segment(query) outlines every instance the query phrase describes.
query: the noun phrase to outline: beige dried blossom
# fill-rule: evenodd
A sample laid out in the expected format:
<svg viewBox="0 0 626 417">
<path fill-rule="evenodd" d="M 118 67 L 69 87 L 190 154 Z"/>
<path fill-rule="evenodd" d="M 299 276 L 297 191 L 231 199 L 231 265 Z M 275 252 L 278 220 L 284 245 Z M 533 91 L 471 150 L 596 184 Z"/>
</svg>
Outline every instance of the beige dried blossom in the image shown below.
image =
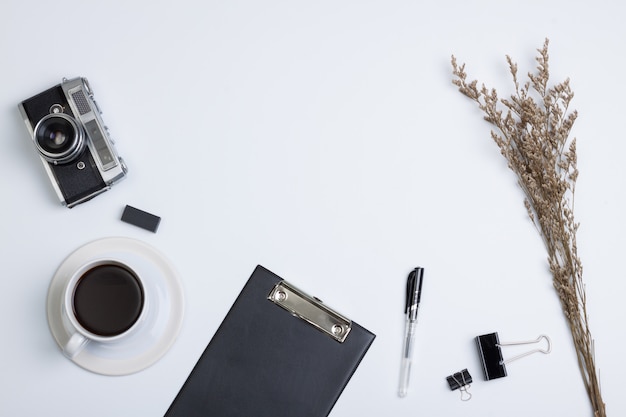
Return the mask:
<svg viewBox="0 0 626 417">
<path fill-rule="evenodd" d="M 595 417 L 606 417 L 606 409 L 601 394 L 595 365 L 594 344 L 590 331 L 586 303 L 585 287 L 582 279 L 583 267 L 577 252 L 576 235 L 579 225 L 574 218 L 574 202 L 575 186 L 578 175 L 575 139 L 570 140 L 569 135 L 578 114 L 569 107 L 574 95 L 568 79 L 553 86 L 549 86 L 548 39 L 538 51 L 536 73 L 528 73 L 528 81 L 520 85 L 517 66 L 508 55 L 506 58 L 516 91 L 508 98 L 500 98 L 495 89 L 489 89 L 483 85 L 479 88 L 476 80 L 468 82 L 464 64 L 459 65 L 453 55 L 451 61 L 454 77 L 453 82 L 463 94 L 475 102 L 484 114 L 484 119 L 493 126 L 491 136 L 508 162 L 508 166 L 517 176 L 518 182 L 525 195 L 524 205 L 532 222 L 543 240 L 548 253 L 548 263 L 564 314 L 571 331 L 581 373 L 593 410 Z"/>
</svg>

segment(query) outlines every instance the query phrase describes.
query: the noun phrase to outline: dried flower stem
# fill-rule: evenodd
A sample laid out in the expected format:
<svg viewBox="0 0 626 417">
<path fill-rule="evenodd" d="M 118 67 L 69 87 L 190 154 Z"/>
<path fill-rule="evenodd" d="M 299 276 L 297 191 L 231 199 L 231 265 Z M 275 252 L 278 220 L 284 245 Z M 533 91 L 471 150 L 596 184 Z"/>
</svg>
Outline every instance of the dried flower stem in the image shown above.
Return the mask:
<svg viewBox="0 0 626 417">
<path fill-rule="evenodd" d="M 506 58 L 515 87 L 515 93 L 508 98 L 499 98 L 495 89 L 489 89 L 482 85 L 479 89 L 477 80 L 468 82 L 464 64 L 458 65 L 455 56 L 451 60 L 454 78 L 453 82 L 461 93 L 473 100 L 484 114 L 484 119 L 493 126 L 491 136 L 508 162 L 508 166 L 517 176 L 518 182 L 525 194 L 524 203 L 530 218 L 542 238 L 548 253 L 548 262 L 565 317 L 571 331 L 581 373 L 593 410 L 595 417 L 606 417 L 606 410 L 601 394 L 595 364 L 593 341 L 590 331 L 586 303 L 585 288 L 582 277 L 583 267 L 577 253 L 576 234 L 579 224 L 574 219 L 574 196 L 576 180 L 578 176 L 575 138 L 569 141 L 568 136 L 577 117 L 577 111 L 569 111 L 569 105 L 574 95 L 568 79 L 554 86 L 549 86 L 548 39 L 538 51 L 536 73 L 529 73 L 527 82 L 521 85 L 519 81 L 517 64 L 508 56 Z"/>
</svg>

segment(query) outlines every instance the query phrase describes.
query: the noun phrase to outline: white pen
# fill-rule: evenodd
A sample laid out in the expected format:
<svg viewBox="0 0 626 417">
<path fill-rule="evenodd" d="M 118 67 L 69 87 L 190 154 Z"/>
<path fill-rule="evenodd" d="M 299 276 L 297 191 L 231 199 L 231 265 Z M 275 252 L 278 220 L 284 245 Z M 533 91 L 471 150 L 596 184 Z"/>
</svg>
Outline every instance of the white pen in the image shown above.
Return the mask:
<svg viewBox="0 0 626 417">
<path fill-rule="evenodd" d="M 416 267 L 409 275 L 407 279 L 407 288 L 405 310 L 406 318 L 405 333 L 402 356 L 401 368 L 398 395 L 404 398 L 407 394 L 411 369 L 412 353 L 414 343 L 415 329 L 417 322 L 417 316 L 419 304 L 421 296 L 421 291 L 424 269 L 420 267 Z"/>
</svg>

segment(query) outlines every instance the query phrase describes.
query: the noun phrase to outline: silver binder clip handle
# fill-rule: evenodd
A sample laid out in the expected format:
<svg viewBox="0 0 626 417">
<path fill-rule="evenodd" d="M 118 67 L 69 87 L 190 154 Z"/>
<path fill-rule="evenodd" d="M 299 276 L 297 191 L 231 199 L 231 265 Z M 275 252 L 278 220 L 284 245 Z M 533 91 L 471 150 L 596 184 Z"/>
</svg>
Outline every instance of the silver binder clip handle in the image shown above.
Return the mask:
<svg viewBox="0 0 626 417">
<path fill-rule="evenodd" d="M 468 401 L 472 398 L 472 394 L 469 391 L 470 385 L 466 385 L 464 386 L 463 386 L 459 389 L 461 394 L 461 400 L 464 401 Z"/>
<path fill-rule="evenodd" d="M 547 343 L 547 347 L 544 349 L 539 348 L 532 350 L 526 352 L 513 357 L 506 360 L 501 361 L 501 365 L 507 364 L 514 361 L 535 353 L 550 354 L 552 347 L 551 341 L 549 337 L 545 335 L 540 335 L 537 339 L 528 341 L 514 342 L 499 343 L 498 346 L 507 346 L 522 345 L 539 343 L 543 339 L 545 339 Z"/>
</svg>

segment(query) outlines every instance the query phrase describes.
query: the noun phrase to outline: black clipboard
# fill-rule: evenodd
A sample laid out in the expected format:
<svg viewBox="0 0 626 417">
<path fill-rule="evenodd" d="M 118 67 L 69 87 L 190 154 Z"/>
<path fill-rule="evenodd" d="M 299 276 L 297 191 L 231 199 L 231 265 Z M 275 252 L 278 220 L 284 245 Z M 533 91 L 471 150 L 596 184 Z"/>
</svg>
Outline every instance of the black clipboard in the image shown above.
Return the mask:
<svg viewBox="0 0 626 417">
<path fill-rule="evenodd" d="M 326 417 L 329 413 L 375 338 L 374 334 L 326 306 L 319 299 L 309 296 L 263 267 L 257 266 L 166 413 L 165 417 Z"/>
</svg>

